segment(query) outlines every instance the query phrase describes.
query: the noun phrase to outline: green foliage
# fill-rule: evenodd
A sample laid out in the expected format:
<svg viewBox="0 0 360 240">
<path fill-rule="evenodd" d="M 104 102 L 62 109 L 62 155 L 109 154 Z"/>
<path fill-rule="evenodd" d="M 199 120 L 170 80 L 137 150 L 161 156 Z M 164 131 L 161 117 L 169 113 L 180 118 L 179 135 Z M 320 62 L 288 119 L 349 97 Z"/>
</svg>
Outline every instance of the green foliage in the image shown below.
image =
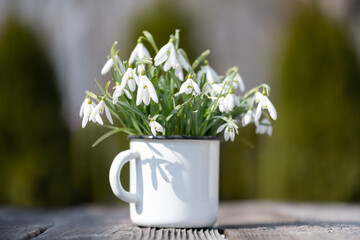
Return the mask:
<svg viewBox="0 0 360 240">
<path fill-rule="evenodd" d="M 69 177 L 70 173 L 69 166 L 69 135 L 61 116 L 60 99 L 56 86 L 54 71 L 42 48 L 30 30 L 19 23 L 15 18 L 11 17 L 5 24 L 0 36 L 0 84 L 2 92 L 0 96 L 0 167 L 2 171 L 0 178 L 2 185 L 0 189 L 0 203 L 8 203 L 26 205 L 56 205 L 67 204 L 72 201 L 71 194 L 72 190 Z"/>
<path fill-rule="evenodd" d="M 338 23 L 323 14 L 316 8 L 305 8 L 300 8 L 290 24 L 279 66 L 278 76 L 281 88 L 276 103 L 279 114 L 279 118 L 276 124 L 273 137 L 262 155 L 262 159 L 259 166 L 259 197 L 301 200 L 359 200 L 360 178 L 360 113 L 357 109 L 360 103 L 359 87 L 360 83 L 359 66 L 355 53 L 355 49 L 346 26 Z"/>
</svg>

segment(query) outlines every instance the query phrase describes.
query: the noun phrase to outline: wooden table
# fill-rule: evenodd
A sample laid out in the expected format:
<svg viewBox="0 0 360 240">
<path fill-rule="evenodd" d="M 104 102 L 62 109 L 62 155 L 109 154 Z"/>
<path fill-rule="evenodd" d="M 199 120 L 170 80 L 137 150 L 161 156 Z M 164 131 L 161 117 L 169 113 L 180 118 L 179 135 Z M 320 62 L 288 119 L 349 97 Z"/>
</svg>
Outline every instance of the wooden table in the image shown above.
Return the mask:
<svg viewBox="0 0 360 240">
<path fill-rule="evenodd" d="M 143 228 L 132 225 L 129 219 L 128 207 L 123 205 L 86 205 L 66 209 L 54 210 L 29 209 L 5 206 L 0 208 L 0 239 L 57 239 L 61 240 L 70 239 L 188 239 L 274 239 L 278 240 L 285 239 L 354 239 L 360 240 L 360 205 L 317 203 L 292 203 L 261 201 L 241 201 L 237 202 L 221 202 L 219 212 L 218 221 L 212 229 L 175 229 Z"/>
</svg>

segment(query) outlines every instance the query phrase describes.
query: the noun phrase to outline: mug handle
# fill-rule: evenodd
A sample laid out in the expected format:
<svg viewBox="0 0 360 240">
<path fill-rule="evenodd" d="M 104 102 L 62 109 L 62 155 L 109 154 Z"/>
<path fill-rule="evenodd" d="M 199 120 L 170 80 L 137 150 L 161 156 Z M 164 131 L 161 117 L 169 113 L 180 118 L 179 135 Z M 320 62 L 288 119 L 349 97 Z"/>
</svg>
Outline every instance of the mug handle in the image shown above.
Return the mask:
<svg viewBox="0 0 360 240">
<path fill-rule="evenodd" d="M 131 203 L 138 203 L 140 198 L 139 198 L 138 194 L 131 193 L 125 190 L 124 189 L 121 183 L 119 178 L 122 167 L 128 162 L 133 159 L 137 160 L 136 161 L 136 165 L 140 163 L 140 154 L 138 151 L 134 150 L 125 150 L 127 151 L 120 152 L 114 159 L 111 166 L 109 174 L 109 179 L 111 188 L 116 197 L 117 197 L 121 200 Z"/>
</svg>

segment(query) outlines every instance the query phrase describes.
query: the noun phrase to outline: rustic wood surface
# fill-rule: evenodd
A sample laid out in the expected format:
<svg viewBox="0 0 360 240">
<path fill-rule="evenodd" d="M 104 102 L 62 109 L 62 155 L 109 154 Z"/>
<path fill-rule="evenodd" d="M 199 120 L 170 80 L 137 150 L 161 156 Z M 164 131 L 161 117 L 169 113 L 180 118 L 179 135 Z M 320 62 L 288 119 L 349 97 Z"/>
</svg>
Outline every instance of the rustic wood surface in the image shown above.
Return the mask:
<svg viewBox="0 0 360 240">
<path fill-rule="evenodd" d="M 224 202 L 220 204 L 218 221 L 212 229 L 179 229 L 143 228 L 132 225 L 129 219 L 129 212 L 126 205 L 89 205 L 57 210 L 30 209 L 5 206 L 0 208 L 0 239 L 57 239 L 61 240 L 70 239 L 179 239 L 293 239 L 353 239 L 360 240 L 360 205 L 338 204 L 291 203 L 255 201 L 243 201 L 239 202 Z"/>
</svg>

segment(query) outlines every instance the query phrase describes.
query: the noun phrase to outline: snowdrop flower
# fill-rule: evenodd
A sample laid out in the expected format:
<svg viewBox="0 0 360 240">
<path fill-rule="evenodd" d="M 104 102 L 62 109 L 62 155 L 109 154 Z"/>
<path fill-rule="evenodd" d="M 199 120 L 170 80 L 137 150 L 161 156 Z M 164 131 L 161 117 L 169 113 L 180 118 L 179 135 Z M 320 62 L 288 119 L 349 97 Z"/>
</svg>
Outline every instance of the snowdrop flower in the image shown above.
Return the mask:
<svg viewBox="0 0 360 240">
<path fill-rule="evenodd" d="M 181 82 L 182 80 L 183 82 L 184 78 L 183 69 L 185 69 L 188 73 L 192 68 L 186 60 L 184 56 L 182 54 L 180 50 L 178 50 L 177 53 L 177 61 L 175 67 L 175 76 L 177 76 Z"/>
<path fill-rule="evenodd" d="M 255 115 L 253 110 L 252 109 L 251 107 L 243 116 L 242 119 L 242 126 L 246 126 L 254 120 L 254 115 Z"/>
<path fill-rule="evenodd" d="M 230 92 L 225 96 L 227 97 L 220 97 L 218 101 L 218 104 L 220 112 L 223 112 L 228 113 L 233 110 L 233 109 L 235 106 L 235 100 L 236 102 L 235 95 L 232 93 L 234 92 Z"/>
<path fill-rule="evenodd" d="M 228 110 L 228 111 L 232 111 L 235 105 L 235 97 L 233 91 L 230 91 L 227 95 L 224 100 L 224 104 Z"/>
<path fill-rule="evenodd" d="M 100 113 L 101 114 L 105 111 L 106 116 L 111 124 L 113 124 L 113 121 L 109 110 L 105 103 L 105 97 L 103 97 L 101 101 L 96 106 L 93 110 L 90 116 L 89 120 L 91 121 L 95 118 L 100 117 Z M 101 124 L 102 124 L 102 120 L 101 123 L 99 122 Z"/>
<path fill-rule="evenodd" d="M 188 79 L 181 85 L 179 93 L 181 94 L 184 93 L 188 94 L 193 93 L 193 95 L 201 94 L 200 93 L 200 89 L 197 83 L 196 83 L 192 80 L 191 75 L 188 75 Z"/>
<path fill-rule="evenodd" d="M 136 83 L 138 83 L 139 82 L 138 77 L 135 71 L 130 64 L 129 68 L 128 68 L 123 76 L 121 83 L 122 88 L 125 88 L 126 84 L 127 83 L 128 83 L 129 89 L 133 92 L 135 91 Z"/>
<path fill-rule="evenodd" d="M 94 107 L 90 98 L 86 98 L 81 106 L 80 111 L 80 117 L 83 117 L 82 122 L 82 128 L 85 128 L 89 120 L 91 114 Z M 91 121 L 96 122 L 100 123 L 98 124 L 103 124 L 102 119 L 98 116 Z"/>
<path fill-rule="evenodd" d="M 103 67 L 101 71 L 101 75 L 103 75 L 107 74 L 110 70 L 114 63 L 112 58 L 109 58 L 108 60 Z M 122 73 L 125 72 L 125 68 L 122 62 L 119 57 L 120 56 L 115 55 L 115 60 L 118 65 L 119 63 L 119 68 Z"/>
<path fill-rule="evenodd" d="M 121 85 L 117 82 L 116 85 L 115 92 L 114 90 L 113 97 L 113 104 L 116 104 L 118 100 L 119 96 L 120 97 L 124 92 L 126 96 L 130 99 L 132 99 L 132 97 L 130 93 L 126 88 L 125 90 L 125 87 Z"/>
<path fill-rule="evenodd" d="M 176 67 L 176 61 L 177 63 L 175 47 L 174 46 L 173 41 L 171 41 L 169 42 L 161 48 L 157 54 L 154 59 L 155 61 L 155 66 L 159 66 L 161 64 L 165 62 L 164 67 L 164 71 L 167 72 L 171 67 L 174 68 Z"/>
<path fill-rule="evenodd" d="M 270 121 L 266 118 L 264 118 L 260 123 L 256 123 L 256 134 L 263 134 L 267 133 L 269 137 L 270 136 L 272 135 L 272 133 L 273 128 Z"/>
<path fill-rule="evenodd" d="M 223 86 L 225 85 L 222 83 L 214 83 L 209 85 L 211 88 L 211 96 L 214 97 L 215 97 L 225 91 L 225 92 L 229 92 L 229 86 L 227 85 Z"/>
<path fill-rule="evenodd" d="M 142 44 L 141 40 L 138 40 L 138 42 L 136 46 L 132 52 L 129 59 L 129 63 L 132 64 L 136 59 L 147 58 L 151 58 L 151 57 L 148 51 L 144 45 Z"/>
<path fill-rule="evenodd" d="M 234 81 L 236 82 L 233 82 L 234 87 L 240 89 L 240 91 L 243 91 L 241 92 L 245 91 L 245 87 L 244 82 L 239 73 L 238 72 L 235 76 Z"/>
<path fill-rule="evenodd" d="M 150 126 L 152 134 L 155 136 L 158 134 L 155 132 L 163 132 L 164 130 L 162 126 L 157 122 L 153 119 L 151 119 L 149 126 Z"/>
<path fill-rule="evenodd" d="M 184 79 L 183 69 L 180 63 L 178 62 L 177 61 L 175 68 L 175 75 L 178 79 L 179 78 L 180 81 L 183 81 Z"/>
<path fill-rule="evenodd" d="M 145 105 L 149 105 L 150 101 L 150 97 L 156 103 L 158 103 L 158 97 L 156 93 L 155 89 L 153 85 L 146 75 L 144 70 L 142 70 L 139 79 L 139 84 L 137 94 L 136 104 L 137 106 L 141 104 L 141 102 L 144 102 Z"/>
<path fill-rule="evenodd" d="M 206 60 L 204 61 L 205 67 L 204 65 L 198 73 L 197 82 L 200 83 L 200 81 L 203 75 L 205 74 L 206 76 L 206 80 L 210 83 L 212 84 L 220 82 L 220 79 L 218 75 L 213 68 L 212 69 Z"/>
<path fill-rule="evenodd" d="M 230 139 L 232 141 L 234 141 L 235 137 L 235 131 L 238 134 L 237 126 L 229 123 L 225 123 L 218 128 L 216 133 L 219 133 L 223 131 L 224 129 L 224 137 L 225 141 L 228 141 Z"/>
<path fill-rule="evenodd" d="M 255 102 L 259 101 L 258 102 L 258 104 L 255 115 L 255 121 L 259 121 L 260 117 L 261 117 L 262 109 L 268 109 L 268 111 L 272 119 L 275 120 L 277 119 L 277 114 L 276 110 L 274 106 L 269 99 L 265 94 L 265 92 L 261 93 L 257 92 L 255 94 Z"/>
<path fill-rule="evenodd" d="M 189 63 L 188 63 L 183 55 L 179 49 L 177 52 L 177 57 L 179 64 L 183 67 L 181 68 L 185 69 L 188 73 L 192 68 Z"/>
</svg>

